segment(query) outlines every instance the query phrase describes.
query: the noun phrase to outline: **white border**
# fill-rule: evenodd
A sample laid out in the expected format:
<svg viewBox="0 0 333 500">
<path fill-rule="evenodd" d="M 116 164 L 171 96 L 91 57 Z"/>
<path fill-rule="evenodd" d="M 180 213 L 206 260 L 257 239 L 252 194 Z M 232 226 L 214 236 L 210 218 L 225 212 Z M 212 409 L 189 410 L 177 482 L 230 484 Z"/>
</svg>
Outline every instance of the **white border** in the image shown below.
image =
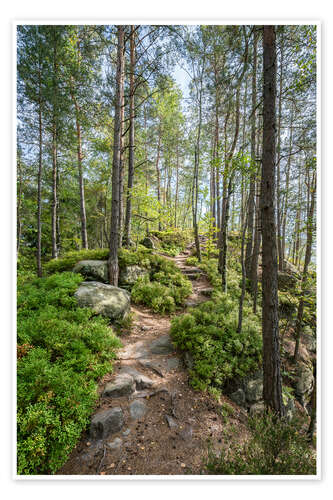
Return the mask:
<svg viewBox="0 0 333 500">
<path fill-rule="evenodd" d="M 295 482 L 312 481 L 320 481 L 322 477 L 322 401 L 321 397 L 322 381 L 322 367 L 321 294 L 321 254 L 322 250 L 321 241 L 322 236 L 321 221 L 321 171 L 322 167 L 321 158 L 321 123 L 322 97 L 321 93 L 322 75 L 321 58 L 322 40 L 321 21 L 315 20 L 288 20 L 270 19 L 254 20 L 250 18 L 241 20 L 237 19 L 201 18 L 197 20 L 166 18 L 162 20 L 158 18 L 142 18 L 136 17 L 135 19 L 123 18 L 81 20 L 76 18 L 63 20 L 48 19 L 32 20 L 27 18 L 12 21 L 12 80 L 14 87 L 12 102 L 12 136 L 13 140 L 12 149 L 12 200 L 16 200 L 16 124 L 17 120 L 16 109 L 16 83 L 17 79 L 16 70 L 16 38 L 17 26 L 26 24 L 31 25 L 57 25 L 78 24 L 85 25 L 150 24 L 196 25 L 200 24 L 221 25 L 261 25 L 265 24 L 284 25 L 315 25 L 317 29 L 317 51 L 316 55 L 317 69 L 317 160 L 317 178 L 318 184 L 317 195 L 317 260 L 316 264 L 317 274 L 317 365 L 319 369 L 317 373 L 318 386 L 317 395 L 317 475 L 255 475 L 251 476 L 233 475 L 216 475 L 212 476 L 204 475 L 119 475 L 115 476 L 87 475 L 20 475 L 16 474 L 16 458 L 17 454 L 16 445 L 16 394 L 17 390 L 16 377 L 16 257 L 13 261 L 12 278 L 15 285 L 12 290 L 13 318 L 13 344 L 12 348 L 13 384 L 13 414 L 15 418 L 12 431 L 13 440 L 12 445 L 12 478 L 16 481 L 69 481 L 96 481 L 153 481 L 157 480 L 178 481 L 216 481 L 220 480 L 250 482 L 257 481 L 291 481 Z M 12 248 L 16 250 L 16 232 L 12 229 Z M 13 223 L 11 228 L 15 227 L 16 215 L 16 203 L 15 203 Z"/>
</svg>

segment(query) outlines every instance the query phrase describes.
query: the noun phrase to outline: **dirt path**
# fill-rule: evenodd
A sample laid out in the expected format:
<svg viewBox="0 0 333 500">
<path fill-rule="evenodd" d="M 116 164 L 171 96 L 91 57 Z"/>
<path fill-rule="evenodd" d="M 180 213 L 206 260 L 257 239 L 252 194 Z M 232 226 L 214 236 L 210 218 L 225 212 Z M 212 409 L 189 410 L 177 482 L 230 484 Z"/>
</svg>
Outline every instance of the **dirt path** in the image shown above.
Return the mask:
<svg viewBox="0 0 333 500">
<path fill-rule="evenodd" d="M 94 425 L 93 438 L 86 432 L 58 474 L 104 475 L 165 475 L 200 474 L 203 461 L 207 455 L 208 440 L 217 448 L 222 441 L 223 421 L 221 417 L 220 406 L 211 395 L 193 390 L 188 383 L 188 374 L 180 355 L 175 350 L 169 337 L 170 317 L 162 316 L 153 313 L 148 309 L 140 307 L 132 307 L 135 319 L 130 335 L 122 339 L 124 347 L 119 351 L 113 374 L 105 376 L 100 385 L 101 396 L 92 421 Z M 192 306 L 206 300 L 210 293 L 211 288 L 207 279 L 198 268 L 186 266 L 185 262 L 189 252 L 184 253 L 172 259 L 182 271 L 193 280 L 193 294 L 188 298 L 187 305 Z M 116 432 L 106 435 L 110 425 Z M 239 408 L 235 407 L 235 419 L 239 417 Z"/>
</svg>

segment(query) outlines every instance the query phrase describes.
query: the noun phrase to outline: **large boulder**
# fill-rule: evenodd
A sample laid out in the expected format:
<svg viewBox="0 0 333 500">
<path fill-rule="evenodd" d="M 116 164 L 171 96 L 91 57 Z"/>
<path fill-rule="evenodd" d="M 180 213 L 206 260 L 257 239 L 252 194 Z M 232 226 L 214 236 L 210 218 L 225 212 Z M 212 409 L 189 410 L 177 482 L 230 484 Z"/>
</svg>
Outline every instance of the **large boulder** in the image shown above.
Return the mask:
<svg viewBox="0 0 333 500">
<path fill-rule="evenodd" d="M 293 274 L 292 274 L 285 272 L 279 271 L 278 274 L 278 289 L 281 291 L 288 291 L 293 290 L 296 286 L 298 281 L 299 281 L 297 277 Z"/>
<path fill-rule="evenodd" d="M 130 296 L 127 291 L 111 285 L 108 285 L 95 281 L 82 282 L 74 295 L 76 298 L 80 307 L 90 307 L 97 313 L 107 317 L 112 320 L 123 319 L 130 310 Z"/>
<path fill-rule="evenodd" d="M 107 261 L 103 260 L 82 260 L 77 263 L 73 270 L 73 272 L 82 274 L 86 280 L 91 281 L 99 281 L 104 283 L 108 283 L 108 265 Z"/>
<path fill-rule="evenodd" d="M 308 365 L 304 363 L 299 363 L 296 374 L 296 382 L 295 393 L 298 398 L 303 406 L 309 398 L 312 392 L 313 387 L 314 383 L 314 378 L 312 368 Z"/>
<path fill-rule="evenodd" d="M 152 238 L 147 236 L 142 241 L 141 239 L 140 244 L 146 247 L 147 248 L 151 249 L 155 249 L 155 245 L 153 240 Z"/>
<path fill-rule="evenodd" d="M 119 283 L 120 285 L 125 287 L 129 287 L 133 286 L 138 279 L 142 277 L 144 277 L 148 275 L 148 271 L 136 265 L 131 265 L 133 266 L 128 266 L 120 271 L 119 279 Z"/>
</svg>

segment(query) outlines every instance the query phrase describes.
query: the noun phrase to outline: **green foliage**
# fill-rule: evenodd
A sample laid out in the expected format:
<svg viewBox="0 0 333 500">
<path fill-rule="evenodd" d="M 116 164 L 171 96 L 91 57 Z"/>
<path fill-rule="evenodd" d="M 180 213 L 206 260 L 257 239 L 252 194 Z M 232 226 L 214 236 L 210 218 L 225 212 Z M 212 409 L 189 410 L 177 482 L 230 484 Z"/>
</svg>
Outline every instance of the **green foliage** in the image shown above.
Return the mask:
<svg viewBox="0 0 333 500">
<path fill-rule="evenodd" d="M 276 418 L 271 411 L 262 416 L 250 418 L 248 422 L 251 435 L 250 440 L 243 445 L 234 444 L 227 449 L 222 449 L 220 455 L 215 455 L 210 449 L 205 467 L 205 473 L 218 475 L 316 475 L 316 463 L 314 451 L 310 447 L 306 437 L 300 430 L 301 422 L 295 420 L 291 422 Z"/>
<path fill-rule="evenodd" d="M 19 346 L 25 345 L 30 349 L 18 350 L 23 354 L 17 362 L 17 430 L 18 452 L 18 474 L 45 474 L 54 473 L 64 462 L 87 424 L 97 397 L 97 379 L 112 370 L 112 361 L 116 349 L 120 344 L 108 324 L 106 319 L 94 316 L 92 310 L 77 307 L 73 294 L 83 277 L 73 273 L 66 272 L 21 283 L 18 290 L 18 322 L 17 339 Z"/>
<path fill-rule="evenodd" d="M 84 250 L 67 252 L 63 257 L 56 259 L 51 260 L 45 264 L 45 271 L 49 274 L 72 270 L 76 263 L 82 260 L 104 260 L 108 259 L 109 253 L 109 249 L 98 249 L 94 250 Z"/>
<path fill-rule="evenodd" d="M 260 329 L 260 323 L 258 317 L 252 313 L 249 307 L 245 305 L 242 333 L 237 333 L 238 314 L 237 303 L 229 296 L 222 294 L 218 299 L 206 302 L 187 313 L 172 320 L 171 335 L 177 347 L 184 351 L 190 352 L 193 357 L 194 365 L 190 373 L 190 382 L 193 387 L 200 390 L 204 390 L 210 386 L 221 388 L 229 380 L 237 376 L 243 377 L 257 368 L 261 358 L 262 343 Z"/>
<path fill-rule="evenodd" d="M 152 234 L 160 240 L 161 244 L 161 250 L 169 255 L 174 256 L 178 254 L 185 249 L 186 245 L 191 241 L 192 236 L 190 232 L 176 228 L 172 228 L 171 230 L 163 231 L 152 231 L 151 235 Z"/>
<path fill-rule="evenodd" d="M 186 259 L 186 265 L 189 266 L 198 266 L 199 262 L 197 258 L 198 257 L 192 256 L 191 256 Z"/>
<path fill-rule="evenodd" d="M 177 306 L 183 305 L 184 300 L 192 291 L 192 284 L 179 270 L 173 262 L 157 255 L 150 255 L 150 276 L 137 280 L 131 291 L 131 298 L 136 303 L 140 303 L 152 308 L 155 312 L 166 313 L 175 311 Z"/>
</svg>

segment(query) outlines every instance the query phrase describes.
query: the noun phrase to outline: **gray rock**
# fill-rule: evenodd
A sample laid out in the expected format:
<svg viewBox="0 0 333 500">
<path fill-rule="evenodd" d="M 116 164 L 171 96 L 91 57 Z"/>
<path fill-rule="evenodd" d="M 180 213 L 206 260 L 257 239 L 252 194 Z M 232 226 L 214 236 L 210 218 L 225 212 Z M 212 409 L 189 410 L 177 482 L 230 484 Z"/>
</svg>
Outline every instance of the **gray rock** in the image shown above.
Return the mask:
<svg viewBox="0 0 333 500">
<path fill-rule="evenodd" d="M 284 268 L 287 273 L 293 274 L 297 277 L 300 278 L 301 276 L 297 267 L 293 265 L 293 264 L 286 260 L 284 260 Z"/>
<path fill-rule="evenodd" d="M 122 439 L 118 437 L 113 441 L 108 443 L 107 442 L 107 446 L 111 449 L 113 450 L 118 449 L 122 446 Z"/>
<path fill-rule="evenodd" d="M 105 388 L 103 394 L 104 397 L 119 397 L 129 395 L 134 392 L 135 388 L 135 382 L 133 377 L 128 374 L 124 373 L 116 377 L 114 382 L 108 383 Z"/>
<path fill-rule="evenodd" d="M 250 416 L 259 415 L 263 414 L 265 411 L 265 406 L 263 402 L 257 402 L 251 406 L 249 412 Z"/>
<path fill-rule="evenodd" d="M 146 357 L 149 355 L 148 350 L 146 342 L 142 341 L 139 341 L 134 344 L 131 344 L 127 346 L 123 349 L 118 352 L 118 358 L 126 360 L 127 359 L 137 359 L 141 358 Z"/>
<path fill-rule="evenodd" d="M 160 376 L 160 377 L 164 377 L 167 370 L 165 364 L 160 361 L 154 360 L 144 359 L 140 359 L 139 362 L 142 366 L 151 370 Z"/>
<path fill-rule="evenodd" d="M 230 395 L 230 399 L 240 406 L 244 406 L 246 401 L 246 399 L 244 391 L 240 388 L 239 389 Z"/>
<path fill-rule="evenodd" d="M 257 402 L 262 399 L 263 395 L 263 382 L 262 378 L 257 378 L 259 379 L 249 380 L 247 381 L 245 387 L 245 393 L 246 399 L 249 403 L 253 403 Z"/>
<path fill-rule="evenodd" d="M 128 266 L 120 271 L 119 279 L 119 283 L 121 286 L 130 287 L 135 284 L 135 283 L 139 278 L 147 276 L 149 274 L 147 270 L 135 265 L 132 266 Z"/>
<path fill-rule="evenodd" d="M 123 436 L 127 437 L 130 433 L 131 431 L 129 427 L 128 429 L 126 429 L 123 433 L 122 432 Z"/>
<path fill-rule="evenodd" d="M 201 295 L 203 295 L 207 297 L 211 297 L 213 290 L 213 289 L 208 288 L 206 289 L 201 289 L 200 291 Z"/>
<path fill-rule="evenodd" d="M 178 369 L 180 364 L 180 360 L 179 359 L 175 357 L 171 357 L 166 360 L 168 370 L 174 370 Z"/>
<path fill-rule="evenodd" d="M 155 249 L 155 245 L 153 241 L 150 237 L 145 237 L 144 239 L 140 241 L 140 244 L 146 247 L 147 248 L 151 249 Z"/>
<path fill-rule="evenodd" d="M 188 352 L 185 352 L 184 356 L 184 360 L 185 366 L 189 369 L 193 369 L 194 364 L 194 360 L 192 355 Z"/>
<path fill-rule="evenodd" d="M 297 370 L 296 377 L 296 381 L 295 394 L 300 397 L 302 405 L 304 405 L 304 400 L 309 397 L 312 392 L 314 382 L 313 371 L 309 366 L 304 363 L 300 363 Z"/>
<path fill-rule="evenodd" d="M 113 320 L 124 318 L 130 309 L 130 296 L 128 292 L 122 289 L 95 281 L 83 282 L 75 293 L 74 295 L 77 300 L 80 307 L 90 307 L 97 313 L 107 317 Z"/>
<path fill-rule="evenodd" d="M 186 427 L 182 430 L 181 430 L 179 434 L 181 438 L 185 441 L 189 441 L 192 439 L 193 431 L 192 427 L 190 425 L 186 425 Z"/>
<path fill-rule="evenodd" d="M 177 428 L 178 426 L 177 422 L 175 420 L 172 416 L 166 415 L 165 414 L 165 418 L 168 424 L 169 428 Z"/>
<path fill-rule="evenodd" d="M 150 346 L 150 352 L 153 354 L 169 354 L 175 351 L 175 348 L 172 343 L 170 336 L 168 334 L 160 337 L 153 341 Z"/>
<path fill-rule="evenodd" d="M 296 410 L 295 402 L 294 399 L 290 398 L 289 398 L 286 405 L 285 406 L 285 415 L 288 421 L 290 422 L 295 414 Z"/>
<path fill-rule="evenodd" d="M 83 275 L 88 281 L 94 280 L 99 281 L 104 283 L 108 283 L 108 265 L 107 261 L 103 260 L 83 260 L 78 262 L 75 266 L 73 270 L 74 273 L 79 273 Z"/>
<path fill-rule="evenodd" d="M 303 332 L 302 336 L 305 344 L 307 348 L 310 352 L 315 353 L 316 351 L 316 336 L 312 330 L 308 325 L 306 325 L 303 330 Z"/>
<path fill-rule="evenodd" d="M 135 369 L 129 366 L 125 366 L 121 368 L 120 373 L 128 374 L 133 377 L 135 381 L 137 390 L 141 390 L 150 388 L 154 385 L 154 381 L 150 379 L 150 378 L 139 372 Z"/>
<path fill-rule="evenodd" d="M 107 409 L 96 414 L 93 418 L 91 422 L 90 435 L 92 439 L 105 439 L 108 435 L 113 434 L 121 430 L 124 420 L 122 411 L 120 407 L 116 407 L 111 409 Z"/>
<path fill-rule="evenodd" d="M 148 409 L 145 403 L 141 400 L 135 400 L 131 403 L 130 408 L 130 412 L 132 419 L 136 420 L 141 419 L 144 417 L 147 412 Z"/>
</svg>

